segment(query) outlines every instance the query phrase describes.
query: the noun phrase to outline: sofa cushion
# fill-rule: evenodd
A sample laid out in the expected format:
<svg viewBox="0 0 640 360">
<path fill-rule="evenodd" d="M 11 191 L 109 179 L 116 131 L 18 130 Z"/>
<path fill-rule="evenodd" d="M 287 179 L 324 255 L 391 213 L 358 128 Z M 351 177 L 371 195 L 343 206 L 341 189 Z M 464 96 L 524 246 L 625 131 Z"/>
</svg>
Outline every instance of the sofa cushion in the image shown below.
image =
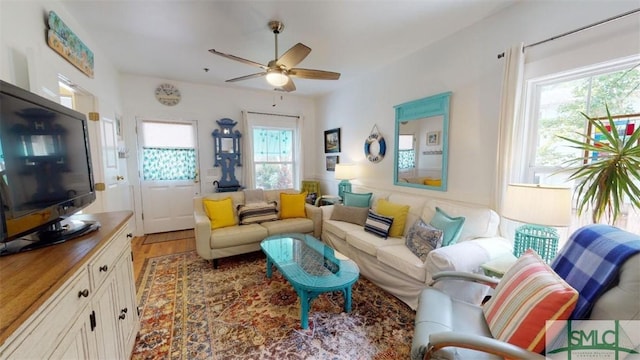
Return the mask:
<svg viewBox="0 0 640 360">
<path fill-rule="evenodd" d="M 306 218 L 305 202 L 307 194 L 306 192 L 296 194 L 280 193 L 280 219 L 297 218 Z"/>
<path fill-rule="evenodd" d="M 258 224 L 252 224 L 248 225 L 226 227 L 212 230 L 210 241 L 210 245 L 211 249 L 222 249 L 241 245 L 258 243 L 268 236 L 267 229 Z"/>
<path fill-rule="evenodd" d="M 495 294 L 485 305 L 483 309 L 488 325 L 495 339 L 501 340 L 538 353 L 544 349 L 545 343 L 545 328 L 547 320 L 564 320 L 568 319 L 578 300 L 578 292 L 557 275 L 533 250 L 528 249 L 505 274 L 495 290 Z M 546 334 L 552 337 L 557 334 Z"/>
<path fill-rule="evenodd" d="M 343 221 L 364 226 L 367 219 L 369 209 L 367 207 L 347 206 L 336 204 L 331 215 L 330 220 L 334 220 Z"/>
<path fill-rule="evenodd" d="M 344 192 L 343 204 L 346 206 L 360 207 L 365 208 L 369 208 L 372 195 L 372 193 L 362 193 Z"/>
<path fill-rule="evenodd" d="M 248 204 L 264 202 L 264 190 L 262 189 L 243 189 L 245 205 L 246 204 Z"/>
<path fill-rule="evenodd" d="M 430 221 L 430 225 L 443 231 L 444 235 L 443 234 L 442 246 L 448 246 L 454 244 L 458 239 L 465 221 L 465 217 L 452 217 L 447 214 L 438 207 L 436 207 L 436 212 L 434 216 Z"/>
<path fill-rule="evenodd" d="M 377 208 L 377 213 L 381 215 L 393 218 L 393 220 L 388 236 L 393 237 L 402 237 L 404 233 L 405 226 L 410 207 L 411 206 L 398 203 L 395 203 L 382 199 L 378 201 Z"/>
<path fill-rule="evenodd" d="M 323 233 L 327 232 L 332 234 L 343 240 L 345 240 L 347 233 L 357 230 L 363 233 L 363 226 L 342 221 L 331 220 L 329 219 L 323 221 L 322 230 Z"/>
<path fill-rule="evenodd" d="M 465 223 L 462 229 L 458 242 L 470 240 L 481 237 L 494 237 L 498 235 L 498 227 L 500 223 L 500 218 L 497 213 L 489 208 L 445 200 L 431 200 L 426 203 L 420 217 L 426 220 L 432 219 L 436 212 L 436 206 L 451 216 L 456 217 L 462 216 L 465 217 Z"/>
<path fill-rule="evenodd" d="M 205 211 L 211 222 L 211 228 L 216 229 L 224 227 L 236 225 L 236 221 L 231 196 L 220 200 L 206 199 L 203 202 Z"/>
<path fill-rule="evenodd" d="M 404 240 L 400 238 L 390 238 L 386 239 L 362 230 L 347 232 L 345 239 L 349 245 L 366 253 L 372 256 L 377 256 L 378 249 L 382 247 L 396 245 L 400 245 L 404 246 Z"/>
<path fill-rule="evenodd" d="M 443 231 L 425 223 L 422 219 L 418 219 L 411 227 L 408 232 L 405 239 L 405 243 L 408 249 L 419 258 L 422 262 L 426 261 L 428 255 L 430 251 L 441 246 L 443 237 Z"/>
<path fill-rule="evenodd" d="M 378 261 L 407 275 L 419 281 L 424 282 L 426 281 L 426 270 L 424 262 L 410 251 L 405 245 L 401 244 L 399 245 L 383 246 L 378 248 L 376 258 L 377 256 Z"/>
<path fill-rule="evenodd" d="M 388 237 L 390 229 L 394 220 L 392 217 L 385 216 L 377 213 L 369 209 L 367 218 L 365 222 L 364 229 L 367 232 L 374 234 L 379 237 L 386 238 Z"/>
<path fill-rule="evenodd" d="M 240 222 L 240 224 L 244 225 L 256 223 L 260 223 L 268 221 L 274 221 L 278 219 L 277 214 L 276 202 L 268 202 L 270 203 L 264 202 L 257 202 L 238 206 L 238 215 Z"/>
<path fill-rule="evenodd" d="M 260 224 L 262 226 L 267 229 L 269 235 L 272 235 L 286 233 L 312 233 L 314 230 L 314 224 L 312 220 L 307 218 L 294 218 L 282 219 L 277 221 L 271 222 L 264 222 Z"/>
</svg>

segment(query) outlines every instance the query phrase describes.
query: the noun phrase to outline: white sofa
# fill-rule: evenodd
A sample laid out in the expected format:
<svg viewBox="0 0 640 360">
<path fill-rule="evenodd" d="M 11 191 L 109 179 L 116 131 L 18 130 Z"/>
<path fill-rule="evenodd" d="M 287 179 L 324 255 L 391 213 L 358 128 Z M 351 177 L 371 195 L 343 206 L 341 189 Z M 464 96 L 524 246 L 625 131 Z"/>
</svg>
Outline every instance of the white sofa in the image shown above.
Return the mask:
<svg viewBox="0 0 640 360">
<path fill-rule="evenodd" d="M 219 228 L 211 230 L 211 221 L 204 210 L 203 199 L 210 199 L 219 200 L 231 197 L 233 204 L 235 220 L 239 224 L 237 206 L 245 203 L 245 195 L 244 191 L 213 193 L 193 198 L 194 208 L 196 251 L 203 259 L 213 260 L 213 265 L 217 268 L 217 259 L 260 250 L 260 242 L 270 235 L 286 233 L 300 233 L 313 234 L 316 238 L 320 236 L 322 216 L 320 209 L 312 205 L 305 204 L 306 217 L 281 219 L 279 215 L 280 207 L 280 193 L 298 194 L 299 190 L 288 189 L 284 190 L 264 190 L 264 202 L 277 201 L 278 220 L 265 222 L 259 224 L 237 225 Z"/>
<path fill-rule="evenodd" d="M 481 272 L 480 264 L 512 252 L 512 243 L 498 235 L 500 218 L 493 210 L 471 204 L 433 198 L 416 194 L 354 186 L 353 193 L 373 193 L 371 204 L 374 211 L 378 200 L 383 199 L 393 203 L 410 205 L 409 212 L 402 237 L 384 239 L 365 231 L 363 226 L 343 221 L 331 220 L 334 205 L 322 207 L 322 240 L 357 263 L 363 276 L 409 305 L 413 309 L 417 309 L 419 293 L 431 283 L 433 274 L 443 271 Z M 455 244 L 433 250 L 428 255 L 424 263 L 406 246 L 404 237 L 411 226 L 421 217 L 427 224 L 434 215 L 436 206 L 451 216 L 464 216 L 465 220 L 459 240 Z M 486 286 L 455 281 L 435 285 L 459 299 L 476 303 L 482 300 L 488 290 Z"/>
</svg>

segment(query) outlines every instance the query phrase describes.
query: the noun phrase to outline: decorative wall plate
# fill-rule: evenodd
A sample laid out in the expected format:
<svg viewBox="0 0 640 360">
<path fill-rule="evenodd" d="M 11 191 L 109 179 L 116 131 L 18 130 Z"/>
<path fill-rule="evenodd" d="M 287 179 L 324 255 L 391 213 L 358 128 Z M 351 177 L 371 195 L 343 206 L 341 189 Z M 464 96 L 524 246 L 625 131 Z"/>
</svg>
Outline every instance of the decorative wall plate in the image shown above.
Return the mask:
<svg viewBox="0 0 640 360">
<path fill-rule="evenodd" d="M 365 141 L 364 148 L 364 152 L 367 158 L 370 162 L 377 163 L 381 161 L 384 157 L 386 152 L 386 144 L 383 136 L 379 132 L 375 124 L 370 134 Z"/>
</svg>

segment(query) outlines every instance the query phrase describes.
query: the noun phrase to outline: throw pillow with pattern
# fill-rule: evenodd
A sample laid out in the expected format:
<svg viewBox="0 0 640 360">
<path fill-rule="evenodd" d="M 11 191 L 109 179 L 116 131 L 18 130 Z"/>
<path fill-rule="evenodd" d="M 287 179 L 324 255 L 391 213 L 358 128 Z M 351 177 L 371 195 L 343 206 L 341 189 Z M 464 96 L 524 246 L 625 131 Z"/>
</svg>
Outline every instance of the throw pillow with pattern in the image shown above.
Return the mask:
<svg viewBox="0 0 640 360">
<path fill-rule="evenodd" d="M 425 262 L 430 251 L 441 246 L 443 238 L 443 231 L 436 228 L 426 223 L 422 219 L 418 219 L 410 228 L 405 239 L 405 244 L 421 261 Z"/>
</svg>

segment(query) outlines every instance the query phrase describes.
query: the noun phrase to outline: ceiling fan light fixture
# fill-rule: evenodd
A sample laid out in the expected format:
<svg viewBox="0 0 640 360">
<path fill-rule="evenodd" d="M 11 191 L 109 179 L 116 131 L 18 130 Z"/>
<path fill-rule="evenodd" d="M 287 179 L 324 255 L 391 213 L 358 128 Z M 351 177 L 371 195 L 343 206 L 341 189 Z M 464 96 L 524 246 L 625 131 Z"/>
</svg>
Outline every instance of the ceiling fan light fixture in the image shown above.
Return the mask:
<svg viewBox="0 0 640 360">
<path fill-rule="evenodd" d="M 283 72 L 275 70 L 276 71 L 269 71 L 266 76 L 266 79 L 269 84 L 276 87 L 281 87 L 285 85 L 289 82 L 289 77 Z"/>
</svg>

